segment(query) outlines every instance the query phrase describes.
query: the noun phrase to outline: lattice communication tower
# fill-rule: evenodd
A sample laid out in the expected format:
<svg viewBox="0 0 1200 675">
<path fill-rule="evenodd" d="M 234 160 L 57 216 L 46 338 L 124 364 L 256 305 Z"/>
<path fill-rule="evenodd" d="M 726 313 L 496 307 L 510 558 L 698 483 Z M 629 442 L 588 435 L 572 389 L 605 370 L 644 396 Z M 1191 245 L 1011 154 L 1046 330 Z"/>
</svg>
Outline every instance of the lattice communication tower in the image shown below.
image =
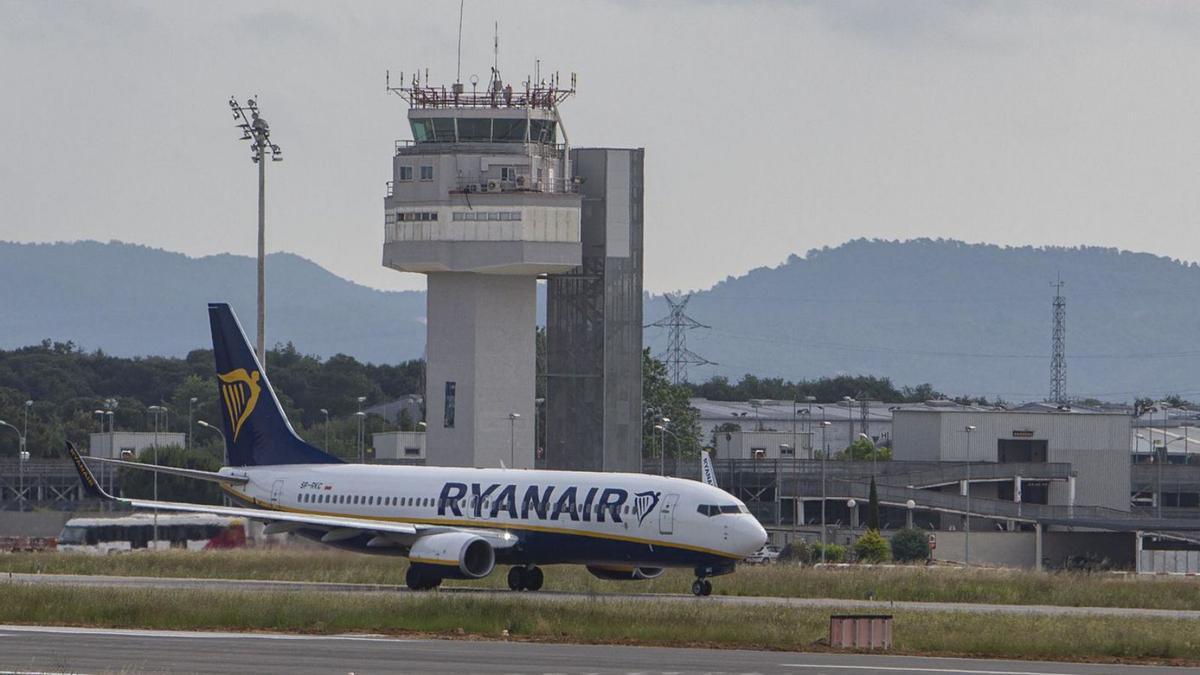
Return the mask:
<svg viewBox="0 0 1200 675">
<path fill-rule="evenodd" d="M 1056 283 L 1052 284 L 1056 289 L 1056 294 L 1053 303 L 1053 320 L 1050 400 L 1055 403 L 1064 404 L 1068 402 L 1065 385 L 1066 372 L 1065 345 L 1066 303 L 1062 293 L 1063 283 L 1060 278 Z"/>
<path fill-rule="evenodd" d="M 717 365 L 717 364 L 689 350 L 686 345 L 687 330 L 701 328 L 712 328 L 689 317 L 685 312 L 691 293 L 681 298 L 666 294 L 664 297 L 669 306 L 670 312 L 668 316 L 648 325 L 648 327 L 668 328 L 668 347 L 657 357 L 666 364 L 669 376 L 675 385 L 687 381 L 689 366 Z"/>
</svg>

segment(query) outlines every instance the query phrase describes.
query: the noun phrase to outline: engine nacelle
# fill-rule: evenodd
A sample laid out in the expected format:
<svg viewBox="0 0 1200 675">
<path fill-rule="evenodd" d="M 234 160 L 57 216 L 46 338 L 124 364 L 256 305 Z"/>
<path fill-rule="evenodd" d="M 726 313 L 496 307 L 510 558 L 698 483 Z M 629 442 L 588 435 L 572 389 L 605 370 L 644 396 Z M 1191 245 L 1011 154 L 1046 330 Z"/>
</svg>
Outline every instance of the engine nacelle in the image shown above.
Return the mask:
<svg viewBox="0 0 1200 675">
<path fill-rule="evenodd" d="M 587 566 L 587 570 L 595 577 L 606 580 L 629 581 L 653 579 L 663 574 L 664 568 L 658 568 L 613 566 Z"/>
<path fill-rule="evenodd" d="M 491 574 L 495 565 L 495 552 L 490 543 L 477 535 L 460 532 L 446 532 L 419 537 L 408 552 L 411 563 L 433 565 L 445 570 L 444 577 L 481 578 Z"/>
</svg>

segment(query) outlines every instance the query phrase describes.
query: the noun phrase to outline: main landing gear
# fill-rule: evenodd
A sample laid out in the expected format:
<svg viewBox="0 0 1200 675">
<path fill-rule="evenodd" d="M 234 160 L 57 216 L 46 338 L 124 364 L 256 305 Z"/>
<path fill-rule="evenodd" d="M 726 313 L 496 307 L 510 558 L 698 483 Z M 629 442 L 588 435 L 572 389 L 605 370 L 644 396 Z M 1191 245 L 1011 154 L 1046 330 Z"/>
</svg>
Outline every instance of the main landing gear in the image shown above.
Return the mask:
<svg viewBox="0 0 1200 675">
<path fill-rule="evenodd" d="M 543 571 L 539 567 L 533 566 L 515 566 L 509 569 L 508 578 L 508 585 L 511 590 L 516 591 L 526 590 L 531 591 L 535 591 L 540 590 L 543 585 L 544 579 Z"/>
<path fill-rule="evenodd" d="M 417 591 L 436 589 L 442 583 L 442 576 L 435 571 L 419 564 L 411 564 L 408 569 L 406 575 L 406 584 L 410 590 Z"/>
<path fill-rule="evenodd" d="M 691 588 L 694 595 L 699 596 L 707 596 L 711 594 L 713 588 L 712 584 L 708 579 L 698 578 L 693 583 Z"/>
</svg>

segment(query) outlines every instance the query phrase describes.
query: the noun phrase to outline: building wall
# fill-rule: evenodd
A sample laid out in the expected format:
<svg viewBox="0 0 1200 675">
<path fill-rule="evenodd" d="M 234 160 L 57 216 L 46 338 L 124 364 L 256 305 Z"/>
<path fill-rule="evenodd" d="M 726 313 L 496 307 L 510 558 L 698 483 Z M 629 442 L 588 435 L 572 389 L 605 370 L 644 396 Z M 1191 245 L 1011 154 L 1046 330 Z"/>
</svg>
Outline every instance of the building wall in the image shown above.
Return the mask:
<svg viewBox="0 0 1200 675">
<path fill-rule="evenodd" d="M 763 459 L 812 459 L 813 455 L 806 438 L 808 432 L 798 431 L 794 436 L 790 431 L 762 432 L 734 431 L 730 432 L 717 432 L 716 437 L 715 453 L 718 458 L 755 459 L 754 449 L 759 448 L 764 450 Z M 798 449 L 796 454 L 782 454 L 781 445 L 786 445 Z"/>
<path fill-rule="evenodd" d="M 969 562 L 973 565 L 981 564 L 1010 567 L 1031 568 L 1036 566 L 1036 545 L 1034 532 L 973 531 L 969 535 L 970 549 Z M 933 553 L 934 560 L 961 562 L 966 559 L 967 534 L 962 531 L 936 531 L 936 547 Z"/>
<path fill-rule="evenodd" d="M 157 444 L 159 448 L 172 447 L 186 447 L 186 434 L 170 432 L 105 432 L 105 433 L 90 433 L 89 454 L 96 457 L 120 459 L 122 450 L 132 450 L 139 456 L 148 449 L 152 449 Z"/>
<path fill-rule="evenodd" d="M 1068 413 L 1045 413 L 986 411 L 899 410 L 894 414 L 895 440 L 893 456 L 899 460 L 975 461 L 998 462 L 998 446 L 1001 439 L 1046 441 L 1047 462 L 1069 462 L 1076 476 L 1075 504 L 1100 506 L 1129 511 L 1130 469 L 1129 449 L 1130 417 L 1124 414 Z M 1062 481 L 1050 484 L 1049 504 L 1068 504 L 1070 486 Z M 964 430 L 969 424 L 977 428 L 968 435 Z"/>
<path fill-rule="evenodd" d="M 372 446 L 374 450 L 374 455 L 377 460 L 426 460 L 426 432 L 407 431 L 372 433 Z M 410 454 L 410 450 L 416 452 Z"/>
<path fill-rule="evenodd" d="M 546 467 L 557 469 L 605 471 L 639 471 L 641 460 L 641 420 L 643 177 L 644 151 L 617 149 L 578 149 L 571 152 L 576 174 L 581 180 L 581 265 L 565 273 L 549 275 L 547 296 Z"/>
<path fill-rule="evenodd" d="M 428 330 L 426 399 L 428 464 L 442 466 L 500 467 L 529 468 L 533 466 L 535 345 L 535 278 L 523 276 L 480 275 L 469 273 L 446 273 L 429 275 L 427 297 Z M 454 382 L 454 426 L 446 426 L 446 384 Z M 521 416 L 512 426 L 512 450 L 510 455 L 510 412 Z"/>
</svg>

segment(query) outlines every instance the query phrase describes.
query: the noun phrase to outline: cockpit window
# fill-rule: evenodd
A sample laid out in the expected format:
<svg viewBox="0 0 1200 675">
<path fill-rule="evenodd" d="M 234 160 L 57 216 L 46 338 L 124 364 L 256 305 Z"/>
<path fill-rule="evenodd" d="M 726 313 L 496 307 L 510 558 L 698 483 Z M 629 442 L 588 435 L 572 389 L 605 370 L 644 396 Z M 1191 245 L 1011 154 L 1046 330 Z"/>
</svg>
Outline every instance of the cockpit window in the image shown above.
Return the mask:
<svg viewBox="0 0 1200 675">
<path fill-rule="evenodd" d="M 715 505 L 704 504 L 697 506 L 697 511 L 701 514 L 710 517 L 722 514 L 737 514 L 739 513 L 748 514 L 749 510 L 744 505 L 738 504 Z"/>
</svg>

